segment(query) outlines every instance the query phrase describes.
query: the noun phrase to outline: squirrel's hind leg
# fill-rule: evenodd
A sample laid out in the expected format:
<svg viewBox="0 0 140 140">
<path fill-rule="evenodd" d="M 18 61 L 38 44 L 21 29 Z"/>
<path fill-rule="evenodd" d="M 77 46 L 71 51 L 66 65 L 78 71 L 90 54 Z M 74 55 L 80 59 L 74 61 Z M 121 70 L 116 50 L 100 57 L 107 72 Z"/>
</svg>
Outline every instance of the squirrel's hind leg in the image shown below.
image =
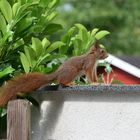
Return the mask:
<svg viewBox="0 0 140 140">
<path fill-rule="evenodd" d="M 64 70 L 60 72 L 62 73 L 58 75 L 57 79 L 58 83 L 64 86 L 69 86 L 73 85 L 72 82 L 78 74 L 78 73 L 77 69 L 73 68 L 64 68 L 66 69 L 62 69 Z"/>
<path fill-rule="evenodd" d="M 65 83 L 65 85 L 61 83 L 59 85 L 60 88 L 63 88 L 72 86 L 77 85 L 73 82 L 69 83 L 66 85 Z"/>
</svg>

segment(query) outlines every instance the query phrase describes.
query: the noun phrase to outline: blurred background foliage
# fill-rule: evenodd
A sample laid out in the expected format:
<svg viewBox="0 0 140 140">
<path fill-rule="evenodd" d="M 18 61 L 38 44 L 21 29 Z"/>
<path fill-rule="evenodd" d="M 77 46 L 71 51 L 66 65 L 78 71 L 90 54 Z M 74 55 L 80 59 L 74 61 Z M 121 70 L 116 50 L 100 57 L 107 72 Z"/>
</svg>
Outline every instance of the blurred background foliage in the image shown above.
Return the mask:
<svg viewBox="0 0 140 140">
<path fill-rule="evenodd" d="M 62 31 L 64 32 L 75 23 L 80 23 L 84 25 L 88 30 L 90 30 L 96 27 L 97 28 L 108 30 L 111 34 L 108 38 L 104 38 L 102 42 L 107 46 L 109 52 L 118 55 L 140 55 L 140 16 L 139 12 L 140 8 L 140 1 L 138 0 L 106 0 L 108 1 L 100 0 L 61 0 L 60 6 L 58 8 L 60 14 L 55 20 L 63 25 L 65 30 Z"/>
</svg>

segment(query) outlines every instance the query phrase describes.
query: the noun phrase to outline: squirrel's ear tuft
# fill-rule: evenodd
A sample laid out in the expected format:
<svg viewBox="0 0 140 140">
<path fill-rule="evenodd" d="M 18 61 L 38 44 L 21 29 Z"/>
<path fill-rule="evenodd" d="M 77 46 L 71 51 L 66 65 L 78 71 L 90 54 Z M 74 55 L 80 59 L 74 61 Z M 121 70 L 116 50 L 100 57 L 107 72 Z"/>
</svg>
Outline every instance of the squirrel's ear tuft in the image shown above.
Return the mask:
<svg viewBox="0 0 140 140">
<path fill-rule="evenodd" d="M 97 49 L 98 49 L 100 45 L 97 41 L 94 45 L 94 48 Z"/>
<path fill-rule="evenodd" d="M 90 49 L 90 54 L 93 53 L 100 47 L 98 42 L 97 42 L 93 44 Z"/>
</svg>

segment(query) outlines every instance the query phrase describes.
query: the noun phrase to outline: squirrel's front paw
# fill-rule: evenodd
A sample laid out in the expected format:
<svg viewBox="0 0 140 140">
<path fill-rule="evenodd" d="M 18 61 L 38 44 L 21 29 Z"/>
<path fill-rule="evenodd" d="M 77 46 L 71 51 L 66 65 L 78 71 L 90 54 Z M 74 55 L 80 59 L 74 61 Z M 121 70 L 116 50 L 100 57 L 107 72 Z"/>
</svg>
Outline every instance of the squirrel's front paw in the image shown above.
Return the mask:
<svg viewBox="0 0 140 140">
<path fill-rule="evenodd" d="M 101 85 L 101 83 L 94 82 L 89 85 L 97 86 Z"/>
</svg>

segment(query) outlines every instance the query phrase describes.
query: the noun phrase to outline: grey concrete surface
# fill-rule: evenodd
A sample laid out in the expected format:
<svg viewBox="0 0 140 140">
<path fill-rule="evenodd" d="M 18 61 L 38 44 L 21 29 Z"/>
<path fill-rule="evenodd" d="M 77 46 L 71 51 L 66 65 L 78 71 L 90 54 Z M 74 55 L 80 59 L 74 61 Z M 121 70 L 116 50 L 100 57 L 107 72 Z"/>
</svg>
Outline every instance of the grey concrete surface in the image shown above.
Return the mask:
<svg viewBox="0 0 140 140">
<path fill-rule="evenodd" d="M 41 105 L 41 111 L 37 110 L 34 106 L 32 109 L 32 140 L 133 140 L 139 140 L 140 138 L 140 85 L 128 85 L 130 86 L 121 85 L 107 86 L 101 85 L 99 86 L 78 86 L 63 88 L 58 88 L 57 86 L 51 87 L 45 87 L 35 93 L 33 93 L 33 97 L 39 101 Z"/>
</svg>

